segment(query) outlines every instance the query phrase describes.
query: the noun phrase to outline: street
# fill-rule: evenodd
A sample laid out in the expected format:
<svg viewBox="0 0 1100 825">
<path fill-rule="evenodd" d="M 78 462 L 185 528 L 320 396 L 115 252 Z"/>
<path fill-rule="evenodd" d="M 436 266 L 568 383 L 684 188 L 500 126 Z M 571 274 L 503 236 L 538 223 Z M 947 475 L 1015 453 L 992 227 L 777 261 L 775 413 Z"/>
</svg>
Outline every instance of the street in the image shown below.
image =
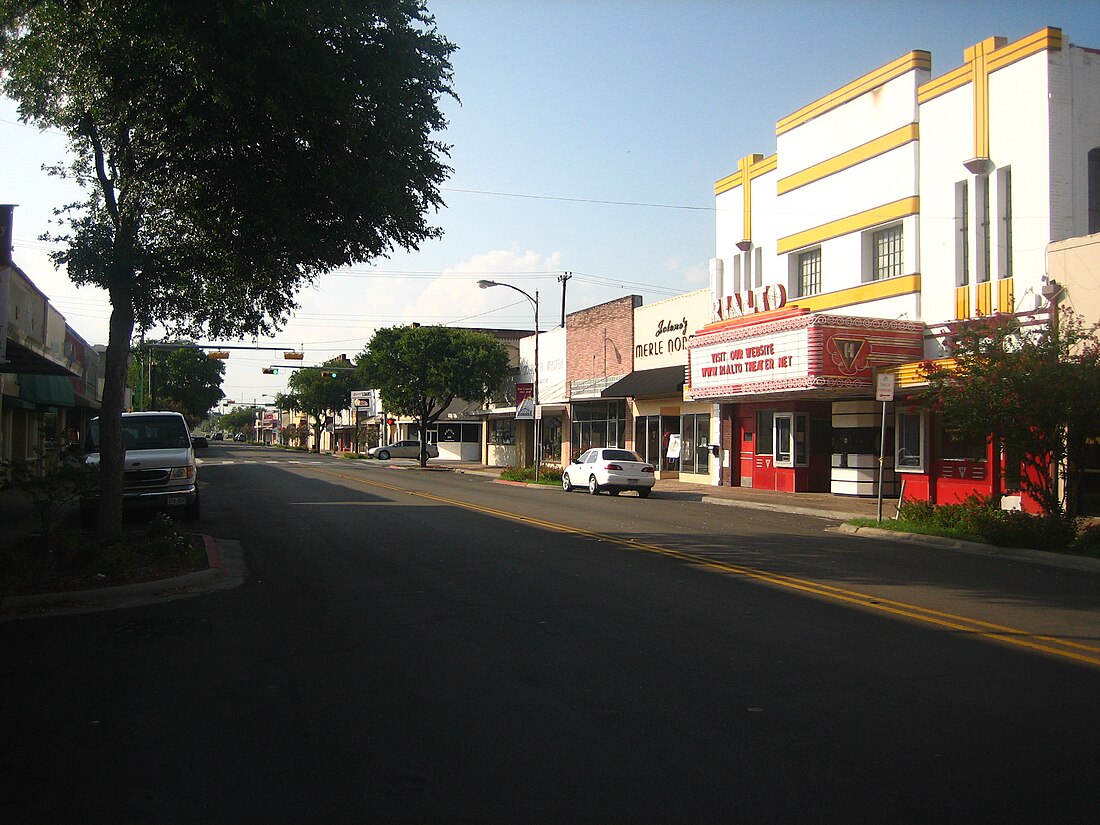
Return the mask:
<svg viewBox="0 0 1100 825">
<path fill-rule="evenodd" d="M 828 519 L 705 505 L 656 490 L 649 500 L 507 486 L 476 476 L 227 444 L 202 451 L 203 514 L 197 530 L 242 546 L 248 575 L 238 588 L 139 608 L 2 622 L 4 821 L 20 823 L 587 822 L 1086 822 L 1096 817 L 1095 765 L 1100 764 L 1100 575 L 832 533 Z"/>
</svg>

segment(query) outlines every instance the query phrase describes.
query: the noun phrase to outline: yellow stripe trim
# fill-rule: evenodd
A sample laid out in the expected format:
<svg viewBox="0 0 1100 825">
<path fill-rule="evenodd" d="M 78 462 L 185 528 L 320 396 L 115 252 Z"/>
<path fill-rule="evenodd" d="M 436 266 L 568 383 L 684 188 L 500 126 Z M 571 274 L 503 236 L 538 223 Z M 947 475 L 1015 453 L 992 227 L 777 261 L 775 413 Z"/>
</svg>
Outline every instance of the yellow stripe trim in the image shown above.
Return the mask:
<svg viewBox="0 0 1100 825">
<path fill-rule="evenodd" d="M 896 219 L 917 214 L 919 210 L 919 196 L 911 196 L 840 219 L 779 239 L 777 246 L 777 254 L 784 254 L 800 248 L 811 246 L 833 238 L 869 228 Z"/>
<path fill-rule="evenodd" d="M 976 284 L 976 302 L 978 315 L 987 315 L 992 314 L 992 285 L 990 281 Z"/>
<path fill-rule="evenodd" d="M 928 385 L 924 369 L 925 361 L 907 363 L 891 369 L 896 377 L 896 385 L 898 389 L 911 389 Z M 935 359 L 929 362 L 952 371 L 956 369 L 956 360 L 952 358 Z"/>
<path fill-rule="evenodd" d="M 824 312 L 862 303 L 896 297 L 920 292 L 921 277 L 918 273 L 877 281 L 871 282 L 854 287 L 813 296 L 789 299 L 789 304 L 815 312 Z"/>
<path fill-rule="evenodd" d="M 1013 277 L 998 280 L 998 308 L 1000 312 L 1014 312 L 1015 310 Z"/>
<path fill-rule="evenodd" d="M 826 96 L 800 109 L 777 122 L 776 129 L 777 136 L 783 134 L 884 84 L 911 71 L 924 69 L 931 71 L 931 55 L 928 51 L 917 50 L 909 53 L 857 79 Z"/>
<path fill-rule="evenodd" d="M 1054 27 L 1046 27 L 1030 35 L 997 49 L 988 54 L 986 70 L 991 73 L 1042 51 L 1061 51 L 1063 44 L 1063 35 L 1061 29 Z M 918 92 L 918 103 L 922 104 L 970 83 L 973 79 L 970 50 L 967 49 L 967 64 L 956 69 L 919 87 Z"/>
<path fill-rule="evenodd" d="M 747 178 L 751 180 L 777 169 L 777 155 L 774 154 L 766 158 L 759 154 L 747 156 L 754 159 L 747 166 L 748 173 Z M 743 159 L 739 163 L 739 170 L 715 182 L 715 196 L 743 185 L 746 179 L 746 167 L 742 166 L 747 159 Z"/>
<path fill-rule="evenodd" d="M 988 68 L 990 72 L 996 71 L 1034 54 L 1045 51 L 1061 51 L 1063 43 L 1063 36 L 1061 28 L 1051 27 L 1046 27 L 1034 33 L 1001 48 L 989 55 Z"/>
<path fill-rule="evenodd" d="M 919 139 L 919 124 L 911 123 L 887 134 L 779 180 L 777 184 L 777 192 L 781 195 L 845 170 L 875 157 L 882 155 Z"/>
<path fill-rule="evenodd" d="M 968 318 L 970 314 L 970 289 L 969 285 L 956 287 L 955 296 L 955 316 L 956 320 Z"/>
</svg>

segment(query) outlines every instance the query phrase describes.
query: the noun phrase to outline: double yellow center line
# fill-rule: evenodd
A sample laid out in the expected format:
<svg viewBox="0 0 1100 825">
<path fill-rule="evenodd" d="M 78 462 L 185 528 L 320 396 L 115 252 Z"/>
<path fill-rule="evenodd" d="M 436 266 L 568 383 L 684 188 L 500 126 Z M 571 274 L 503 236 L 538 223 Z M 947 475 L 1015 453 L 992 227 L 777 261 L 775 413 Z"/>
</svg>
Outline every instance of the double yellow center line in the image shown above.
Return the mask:
<svg viewBox="0 0 1100 825">
<path fill-rule="evenodd" d="M 720 561 L 696 554 L 619 536 L 611 535 L 420 491 L 412 490 L 375 480 L 314 468 L 310 470 L 342 480 L 379 488 L 520 523 L 618 545 L 629 549 L 667 557 L 707 569 L 752 580 L 822 598 L 943 628 L 951 631 L 969 634 L 1092 665 L 1100 665 L 1100 647 L 944 612 L 809 580 L 776 573 L 757 568 Z"/>
</svg>

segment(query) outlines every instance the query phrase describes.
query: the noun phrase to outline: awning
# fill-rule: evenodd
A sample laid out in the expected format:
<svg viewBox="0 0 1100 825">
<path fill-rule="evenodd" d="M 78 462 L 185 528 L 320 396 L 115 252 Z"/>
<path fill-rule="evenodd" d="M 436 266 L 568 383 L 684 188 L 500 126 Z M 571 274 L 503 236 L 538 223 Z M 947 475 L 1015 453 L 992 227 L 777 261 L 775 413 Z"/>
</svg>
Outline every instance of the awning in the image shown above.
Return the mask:
<svg viewBox="0 0 1100 825">
<path fill-rule="evenodd" d="M 22 374 L 19 379 L 20 389 L 20 396 L 23 401 L 34 404 L 39 407 L 75 407 L 75 397 L 70 379 L 66 376 L 50 375 Z"/>
<path fill-rule="evenodd" d="M 3 395 L 0 399 L 0 407 L 15 409 L 35 410 L 35 405 L 27 402 L 18 397 L 10 395 Z"/>
<path fill-rule="evenodd" d="M 630 397 L 634 398 L 672 396 L 680 397 L 685 380 L 685 365 L 678 365 L 633 372 L 603 390 L 602 397 Z"/>
</svg>

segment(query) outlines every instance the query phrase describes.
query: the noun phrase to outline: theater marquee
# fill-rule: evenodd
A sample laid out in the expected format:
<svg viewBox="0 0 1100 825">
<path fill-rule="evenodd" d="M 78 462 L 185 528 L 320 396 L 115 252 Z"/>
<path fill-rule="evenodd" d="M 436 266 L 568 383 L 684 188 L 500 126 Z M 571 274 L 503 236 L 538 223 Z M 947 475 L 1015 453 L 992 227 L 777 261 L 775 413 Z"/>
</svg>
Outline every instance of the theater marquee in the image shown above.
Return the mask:
<svg viewBox="0 0 1100 825">
<path fill-rule="evenodd" d="M 906 363 L 923 357 L 923 324 L 906 321 L 827 315 L 795 309 L 782 312 L 773 319 L 758 315 L 749 322 L 728 322 L 713 324 L 697 333 L 689 347 L 690 396 L 695 399 L 719 398 L 825 388 L 859 391 L 872 388 L 873 369 Z"/>
</svg>

